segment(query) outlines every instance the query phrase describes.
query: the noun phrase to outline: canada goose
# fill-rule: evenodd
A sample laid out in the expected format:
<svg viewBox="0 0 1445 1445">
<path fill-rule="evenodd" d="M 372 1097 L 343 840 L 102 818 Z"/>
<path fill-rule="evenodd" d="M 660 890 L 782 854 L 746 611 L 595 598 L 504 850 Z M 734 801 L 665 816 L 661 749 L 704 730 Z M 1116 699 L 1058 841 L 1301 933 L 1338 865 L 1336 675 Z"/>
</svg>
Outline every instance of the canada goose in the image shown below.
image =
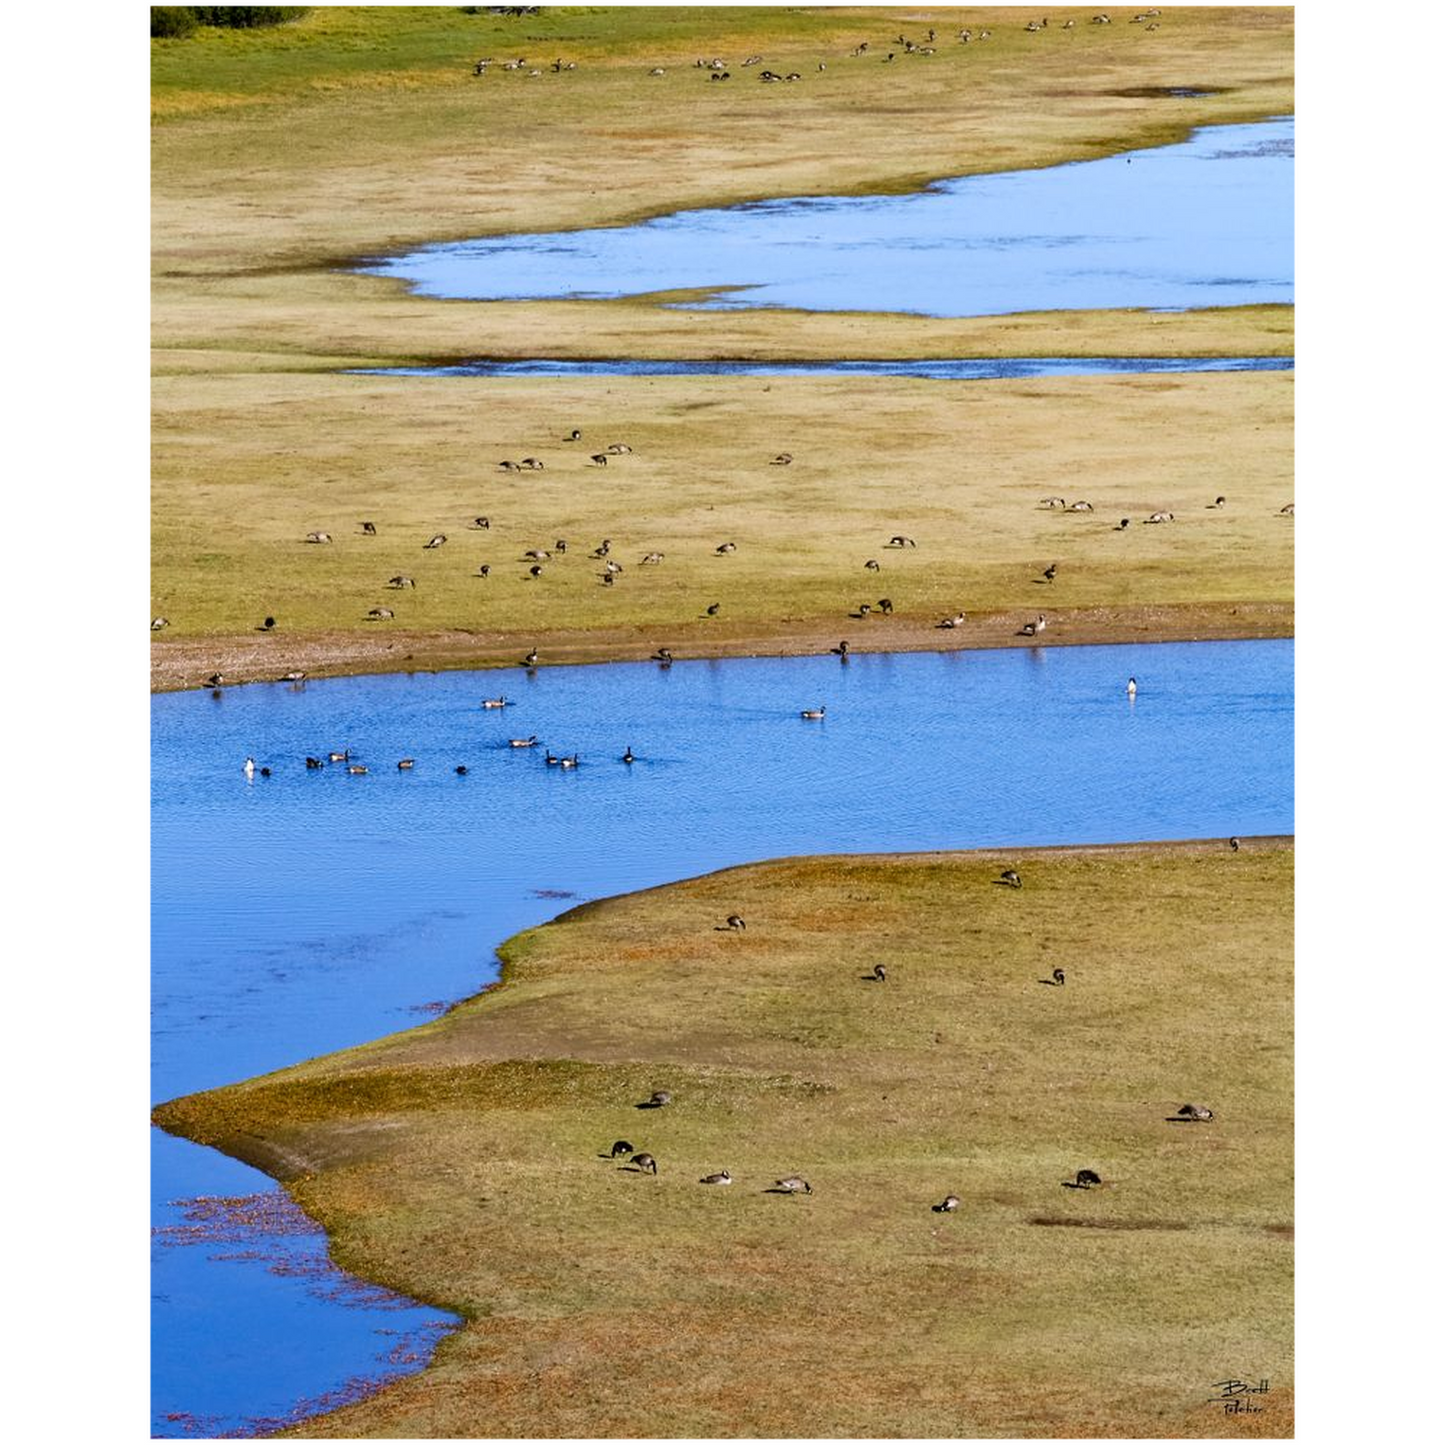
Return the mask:
<svg viewBox="0 0 1445 1445">
<path fill-rule="evenodd" d="M 467 775 L 468 769 L 466 765 L 458 765 L 455 769 L 455 773 L 459 776 L 463 776 Z"/>
<path fill-rule="evenodd" d="M 655 565 L 661 562 L 664 558 L 664 554 L 660 552 L 650 552 L 641 559 L 641 565 Z"/>
<path fill-rule="evenodd" d="M 726 1169 L 719 1172 L 702 1177 L 699 1182 L 706 1185 L 730 1185 L 733 1181 L 732 1176 Z"/>
<path fill-rule="evenodd" d="M 858 604 L 857 615 L 860 618 L 866 618 L 872 613 L 872 604 L 866 602 Z"/>
<path fill-rule="evenodd" d="M 815 709 L 802 710 L 800 713 L 801 718 L 807 720 L 820 720 L 824 719 L 826 711 L 826 706 L 821 706 Z"/>
<path fill-rule="evenodd" d="M 282 682 L 289 682 L 294 683 L 302 681 L 306 678 L 307 674 L 304 670 L 294 670 L 282 675 L 278 680 Z"/>
<path fill-rule="evenodd" d="M 528 576 L 532 579 L 538 579 L 543 573 L 544 569 L 541 563 L 537 563 L 528 568 Z"/>
<path fill-rule="evenodd" d="M 808 1181 L 798 1176 L 792 1176 L 775 1181 L 772 1192 L 778 1192 L 790 1194 L 802 1193 L 811 1194 L 812 1190 Z"/>
<path fill-rule="evenodd" d="M 1207 1121 L 1213 1118 L 1213 1111 L 1205 1107 L 1187 1103 L 1180 1106 L 1176 1113 L 1177 1118 L 1192 1121 Z"/>
<path fill-rule="evenodd" d="M 415 588 L 414 579 L 404 574 L 398 574 L 389 579 L 386 585 L 390 588 L 396 590 Z"/>
<path fill-rule="evenodd" d="M 1222 509 L 1226 503 L 1226 498 L 1223 496 L 1217 496 L 1214 502 L 1207 505 L 1207 509 Z"/>
<path fill-rule="evenodd" d="M 1060 986 L 1064 986 L 1066 981 L 1065 976 L 1065 970 L 1061 967 L 1055 967 L 1052 971 L 1052 978 L 1055 985 Z"/>
<path fill-rule="evenodd" d="M 161 630 L 168 626 L 169 622 L 167 618 L 161 616 L 153 619 L 150 630 L 155 631 Z"/>
<path fill-rule="evenodd" d="M 329 533 L 322 531 L 316 531 L 307 534 L 305 538 L 305 542 L 311 544 L 327 544 L 331 543 L 332 539 Z"/>
<path fill-rule="evenodd" d="M 533 457 L 523 458 L 519 465 L 521 469 L 530 470 L 541 470 L 545 469 L 543 462 L 539 459 Z"/>
<path fill-rule="evenodd" d="M 671 664 L 674 659 L 669 649 L 664 647 L 658 649 L 652 656 L 650 660 L 666 664 Z"/>
<path fill-rule="evenodd" d="M 489 517 L 485 516 L 479 516 L 474 519 L 472 525 L 473 529 L 490 530 L 490 524 Z"/>
<path fill-rule="evenodd" d="M 397 764 L 398 770 L 413 770 L 416 761 L 412 758 L 403 758 Z"/>
<path fill-rule="evenodd" d="M 350 756 L 349 749 L 341 751 L 333 751 L 328 754 L 328 760 L 333 763 L 349 761 Z"/>
<path fill-rule="evenodd" d="M 896 548 L 916 548 L 916 541 L 910 537 L 901 534 L 891 537 L 887 545 Z"/>
<path fill-rule="evenodd" d="M 649 75 L 655 77 L 665 75 L 667 71 L 662 67 L 654 67 L 649 71 Z"/>
<path fill-rule="evenodd" d="M 224 680 L 224 674 L 216 671 L 205 680 L 205 685 L 212 688 L 220 688 Z"/>
<path fill-rule="evenodd" d="M 561 758 L 553 754 L 549 749 L 546 754 L 544 761 L 547 766 L 557 766 L 561 763 Z"/>
<path fill-rule="evenodd" d="M 484 699 L 481 704 L 484 709 L 492 709 L 503 708 L 508 705 L 508 701 L 503 694 L 493 699 Z"/>
<path fill-rule="evenodd" d="M 1122 519 L 1114 530 L 1119 531 L 1126 530 L 1130 524 L 1130 519 L 1126 517 Z"/>
<path fill-rule="evenodd" d="M 245 760 L 243 766 L 243 772 L 248 780 L 254 777 L 256 770 L 256 765 L 253 758 L 248 756 Z"/>
<path fill-rule="evenodd" d="M 746 927 L 745 920 L 740 916 L 735 914 L 727 916 L 726 923 L 726 928 L 736 931 L 743 931 Z"/>
<path fill-rule="evenodd" d="M 305 767 L 309 770 L 316 770 L 324 768 L 324 764 L 321 759 L 308 755 L 305 759 Z"/>
<path fill-rule="evenodd" d="M 377 530 L 375 524 L 370 521 L 362 521 L 359 525 L 363 535 L 373 536 L 377 535 Z"/>
<path fill-rule="evenodd" d="M 1162 511 L 1156 511 L 1144 520 L 1146 524 L 1156 524 L 1168 522 L 1173 520 L 1174 516 L 1172 512 Z"/>
<path fill-rule="evenodd" d="M 498 463 L 499 469 L 504 471 L 511 472 L 519 470 L 517 464 L 509 460 L 504 460 Z"/>
<path fill-rule="evenodd" d="M 431 549 L 435 549 L 445 544 L 447 540 L 446 534 L 439 533 L 432 536 L 424 546 L 424 550 Z"/>
<path fill-rule="evenodd" d="M 629 745 L 621 760 L 625 764 L 631 765 L 636 759 Z"/>
<path fill-rule="evenodd" d="M 886 967 L 882 962 L 874 965 L 872 972 L 872 976 L 876 981 L 883 982 L 887 980 L 887 972 Z"/>
<path fill-rule="evenodd" d="M 577 754 L 567 757 L 561 757 L 557 760 L 560 767 L 564 769 L 572 769 L 578 767 L 579 758 Z"/>
<path fill-rule="evenodd" d="M 658 1170 L 657 1161 L 649 1152 L 634 1154 L 631 1162 L 634 1169 L 643 1172 L 648 1172 L 656 1176 Z"/>
<path fill-rule="evenodd" d="M 351 775 L 365 775 L 369 772 L 365 765 L 357 764 L 348 765 L 347 771 Z"/>
<path fill-rule="evenodd" d="M 830 649 L 830 653 L 846 658 L 849 650 L 849 645 L 846 640 L 842 640 L 837 647 Z"/>
<path fill-rule="evenodd" d="M 619 443 L 613 443 L 608 446 L 606 450 L 608 454 L 617 455 L 630 454 L 633 450 L 630 445 Z"/>
<path fill-rule="evenodd" d="M 599 545 L 591 554 L 592 558 L 603 559 L 609 555 L 611 546 L 611 539 L 604 539 Z"/>
<path fill-rule="evenodd" d="M 1126 689 L 1127 696 L 1132 700 L 1137 695 L 1137 682 L 1134 677 L 1130 677 L 1127 684 Z"/>
<path fill-rule="evenodd" d="M 792 454 L 784 452 L 777 455 L 771 460 L 770 465 L 783 466 L 790 465 L 793 459 Z"/>
<path fill-rule="evenodd" d="M 268 631 L 273 630 L 276 626 L 276 619 L 269 615 L 264 618 L 259 630 Z"/>
<path fill-rule="evenodd" d="M 659 1090 L 653 1092 L 643 1107 L 652 1108 L 663 1108 L 672 1102 L 672 1095 L 670 1091 L 664 1090 Z"/>
<path fill-rule="evenodd" d="M 753 55 L 743 60 L 740 64 L 744 67 L 748 67 L 760 63 L 763 57 L 759 55 Z"/>
<path fill-rule="evenodd" d="M 580 440 L 582 436 L 582 430 L 573 428 L 568 435 L 567 440 L 572 441 Z"/>
<path fill-rule="evenodd" d="M 891 614 L 893 611 L 893 605 L 891 599 L 887 598 L 883 598 L 878 600 L 877 606 L 879 611 L 884 614 Z"/>
<path fill-rule="evenodd" d="M 715 548 L 716 555 L 722 555 L 734 553 L 737 549 L 736 544 L 732 542 L 726 542 Z"/>
<path fill-rule="evenodd" d="M 523 560 L 541 561 L 550 560 L 551 553 L 544 549 L 529 549 L 523 553 Z"/>
<path fill-rule="evenodd" d="M 591 454 L 589 459 L 594 465 L 604 467 L 608 465 L 608 456 L 604 453 Z"/>
<path fill-rule="evenodd" d="M 1093 512 L 1092 504 L 1084 500 L 1079 500 L 1068 506 L 1067 510 L 1074 512 Z"/>
<path fill-rule="evenodd" d="M 621 1157 L 634 1153 L 634 1148 L 629 1141 L 622 1140 L 618 1140 L 611 1146 L 610 1157 L 615 1158 Z"/>
<path fill-rule="evenodd" d="M 1057 573 L 1057 563 L 1051 563 L 1048 567 L 1044 569 L 1042 576 L 1045 582 L 1052 583 Z"/>
<path fill-rule="evenodd" d="M 1094 1171 L 1090 1169 L 1080 1169 L 1075 1176 L 1075 1187 L 1088 1188 L 1102 1183 L 1101 1177 Z"/>
<path fill-rule="evenodd" d="M 1036 636 L 1047 627 L 1046 619 L 1040 615 L 1035 621 L 1025 623 L 1015 635 L 1030 637 Z"/>
<path fill-rule="evenodd" d="M 1292 502 L 1280 508 L 1280 515 L 1293 516 L 1295 511 L 1295 504 Z"/>
<path fill-rule="evenodd" d="M 525 738 L 519 738 L 509 739 L 509 746 L 513 748 L 529 748 L 535 746 L 537 742 L 537 735 L 532 735 Z"/>
<path fill-rule="evenodd" d="M 365 620 L 377 621 L 382 620 L 392 620 L 395 615 L 393 609 L 379 606 L 369 610 Z"/>
<path fill-rule="evenodd" d="M 615 577 L 613 573 L 609 572 L 604 572 L 600 577 L 600 584 L 609 587 L 615 585 Z"/>
<path fill-rule="evenodd" d="M 1066 500 L 1062 497 L 1055 496 L 1040 499 L 1040 506 L 1049 509 L 1061 509 L 1067 506 Z"/>
<path fill-rule="evenodd" d="M 938 1204 L 932 1206 L 933 1212 L 952 1212 L 956 1211 L 960 1203 L 959 1197 L 953 1194 L 949 1194 Z"/>
<path fill-rule="evenodd" d="M 1015 870 L 1007 869 L 1000 874 L 1000 882 L 1014 888 L 1021 888 L 1022 884 L 1020 876 Z"/>
<path fill-rule="evenodd" d="M 535 667 L 538 661 L 539 655 L 534 646 L 523 660 L 523 665 L 530 668 Z"/>
<path fill-rule="evenodd" d="M 554 551 L 559 555 L 565 555 L 567 548 L 567 543 L 565 539 L 558 538 L 554 543 Z"/>
<path fill-rule="evenodd" d="M 489 577 L 491 570 L 490 565 L 485 563 L 479 565 L 475 575 L 484 578 Z"/>
<path fill-rule="evenodd" d="M 720 603 L 712 603 L 705 610 L 705 615 L 709 617 L 716 617 L 720 611 Z"/>
<path fill-rule="evenodd" d="M 610 578 L 620 575 L 624 570 L 622 565 L 612 560 L 607 560 L 604 564 L 603 572 L 606 577 Z"/>
<path fill-rule="evenodd" d="M 865 562 L 865 570 L 876 572 L 881 570 L 879 562 L 875 559 L 870 559 Z"/>
<path fill-rule="evenodd" d="M 709 81 L 724 81 L 730 78 L 730 72 L 725 71 L 714 71 L 709 74 Z"/>
</svg>

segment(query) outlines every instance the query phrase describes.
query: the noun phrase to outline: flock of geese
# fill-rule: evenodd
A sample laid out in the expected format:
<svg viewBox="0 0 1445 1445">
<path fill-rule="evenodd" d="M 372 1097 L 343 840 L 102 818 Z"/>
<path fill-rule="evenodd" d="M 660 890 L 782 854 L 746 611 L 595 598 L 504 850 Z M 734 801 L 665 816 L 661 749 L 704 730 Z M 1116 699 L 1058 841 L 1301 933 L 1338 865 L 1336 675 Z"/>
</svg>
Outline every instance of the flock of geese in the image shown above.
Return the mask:
<svg viewBox="0 0 1445 1445">
<path fill-rule="evenodd" d="M 619 1168 L 632 1173 L 658 1176 L 660 1167 L 656 1154 L 641 1149 L 628 1140 L 618 1139 L 598 1157 L 608 1161 L 622 1161 Z M 814 1194 L 813 1186 L 801 1173 L 779 1177 L 762 1189 L 762 1193 L 794 1196 Z M 1173 1114 L 1166 1116 L 1166 1122 L 1179 1124 L 1206 1123 L 1214 1119 L 1214 1111 L 1206 1106 L 1184 1102 Z M 1063 1187 L 1084 1190 L 1105 1186 L 1106 1181 L 1095 1169 L 1079 1168 L 1071 1179 L 1061 1180 Z M 674 1093 L 661 1088 L 633 1107 L 639 1110 L 657 1110 L 674 1104 Z M 730 1169 L 726 1168 L 699 1177 L 697 1182 L 703 1186 L 720 1187 L 738 1182 Z M 930 1206 L 934 1213 L 955 1213 L 960 1208 L 962 1197 L 950 1192 L 939 1202 Z M 716 931 L 740 933 L 746 929 L 744 918 L 734 913 Z M 882 983 L 888 980 L 886 964 L 879 962 L 863 977 L 866 982 Z M 1014 888 L 1022 887 L 1022 881 L 1016 870 L 1006 869 L 995 881 Z M 1064 969 L 1055 967 L 1050 981 L 1058 987 L 1065 984 Z M 1231 838 L 1230 847 L 1238 852 L 1238 838 Z"/>
</svg>

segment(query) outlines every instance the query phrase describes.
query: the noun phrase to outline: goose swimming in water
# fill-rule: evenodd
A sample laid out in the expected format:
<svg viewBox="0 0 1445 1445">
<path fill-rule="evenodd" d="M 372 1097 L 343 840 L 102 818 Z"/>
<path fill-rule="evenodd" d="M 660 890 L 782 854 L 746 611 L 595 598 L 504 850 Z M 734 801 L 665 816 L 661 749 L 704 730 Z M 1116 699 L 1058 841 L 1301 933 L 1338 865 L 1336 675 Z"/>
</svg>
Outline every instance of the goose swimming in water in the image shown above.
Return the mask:
<svg viewBox="0 0 1445 1445">
<path fill-rule="evenodd" d="M 328 760 L 333 763 L 349 761 L 350 756 L 349 749 L 342 751 L 333 751 L 329 753 Z"/>
<path fill-rule="evenodd" d="M 509 746 L 513 748 L 529 748 L 535 746 L 537 742 L 537 735 L 531 735 L 530 737 L 524 738 L 515 738 L 509 740 Z"/>
<path fill-rule="evenodd" d="M 546 754 L 544 761 L 547 766 L 557 766 L 561 763 L 561 758 L 553 754 L 549 749 Z"/>
<path fill-rule="evenodd" d="M 1136 679 L 1130 676 L 1126 688 L 1126 693 L 1131 700 L 1136 696 L 1138 688 Z"/>
<path fill-rule="evenodd" d="M 308 755 L 305 759 L 305 767 L 309 770 L 315 770 L 323 768 L 324 764 L 322 760 Z"/>
<path fill-rule="evenodd" d="M 932 1206 L 933 1212 L 953 1212 L 957 1210 L 961 1201 L 957 1195 L 949 1194 L 938 1204 Z"/>
<path fill-rule="evenodd" d="M 1013 888 L 1021 888 L 1022 884 L 1020 876 L 1015 870 L 1009 869 L 1005 869 L 1000 875 L 999 881 Z"/>
<path fill-rule="evenodd" d="M 637 760 L 629 745 L 621 760 L 625 764 L 631 765 Z"/>
<path fill-rule="evenodd" d="M 730 1185 L 733 1181 L 732 1176 L 726 1169 L 719 1172 L 702 1177 L 699 1182 L 706 1185 Z"/>
<path fill-rule="evenodd" d="M 248 780 L 254 777 L 256 770 L 256 765 L 253 758 L 248 756 L 243 765 L 243 771 Z"/>
<path fill-rule="evenodd" d="M 579 759 L 578 755 L 574 754 L 569 757 L 563 757 L 558 759 L 559 766 L 564 769 L 572 769 L 578 766 Z"/>
<path fill-rule="evenodd" d="M 646 1152 L 634 1154 L 631 1162 L 634 1169 L 656 1175 L 658 1171 L 657 1161 L 651 1154 Z"/>
<path fill-rule="evenodd" d="M 415 762 L 414 758 L 403 758 L 398 762 L 397 766 L 399 770 L 410 770 L 414 768 Z"/>
<path fill-rule="evenodd" d="M 509 704 L 507 699 L 503 695 L 496 698 L 490 699 L 484 699 L 481 704 L 483 709 L 496 709 L 503 708 Z"/>
<path fill-rule="evenodd" d="M 369 772 L 365 765 L 357 764 L 350 764 L 347 769 L 348 773 L 352 775 L 365 775 Z"/>
<path fill-rule="evenodd" d="M 468 774 L 468 769 L 466 765 L 458 765 L 455 769 L 455 773 L 459 776 L 464 776 Z"/>
<path fill-rule="evenodd" d="M 826 711 L 826 706 L 821 706 L 815 709 L 801 710 L 800 717 L 806 720 L 820 720 L 824 719 Z"/>
</svg>

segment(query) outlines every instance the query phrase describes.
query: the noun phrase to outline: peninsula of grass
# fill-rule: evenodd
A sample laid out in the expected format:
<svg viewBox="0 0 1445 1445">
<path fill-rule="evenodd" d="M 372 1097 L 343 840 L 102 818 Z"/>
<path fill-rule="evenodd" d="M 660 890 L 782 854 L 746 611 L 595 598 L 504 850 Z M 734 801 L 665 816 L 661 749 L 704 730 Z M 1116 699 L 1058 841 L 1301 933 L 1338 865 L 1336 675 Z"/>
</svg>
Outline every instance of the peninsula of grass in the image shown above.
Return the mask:
<svg viewBox="0 0 1445 1445">
<path fill-rule="evenodd" d="M 158 1109 L 161 1126 L 266 1168 L 327 1230 L 339 1265 L 464 1318 L 425 1371 L 289 1434 L 332 1437 L 693 1436 L 1273 1436 L 1291 1433 L 1291 841 L 1247 838 L 1237 854 L 1219 842 L 791 860 L 753 865 L 578 908 L 507 943 L 501 983 L 419 1029 Z M 1239 1376 L 1270 1381 L 1260 1415 L 1224 1417 L 1211 1384 Z M 619 1138 L 656 1156 L 656 1178 L 605 1157 Z M 1185 1101 L 1213 1109 L 1209 1123 L 1169 1122 Z M 792 1173 L 811 1182 L 811 1196 L 766 1192 Z M 1097 1172 L 1102 1186 L 1068 1188 L 1080 1168 Z M 736 1182 L 720 1189 L 696 1181 L 725 1168 Z M 659 1088 L 673 1094 L 666 1108 L 638 1109 Z M 951 1215 L 931 1209 L 950 1192 L 962 1201 Z M 997 882 L 1004 867 L 1021 874 L 1020 889 Z"/>
<path fill-rule="evenodd" d="M 154 427 L 153 554 L 154 686 L 182 688 L 220 670 L 230 679 L 497 663 L 538 644 L 550 660 L 800 650 L 847 635 L 854 647 L 1003 642 L 1046 599 L 1059 641 L 1281 635 L 1292 631 L 1291 438 L 1291 377 L 1178 375 L 975 384 L 814 378 L 391 380 L 340 374 L 345 367 L 490 357 L 807 359 L 1047 355 L 1289 355 L 1293 308 L 1268 306 L 1187 313 L 1079 312 L 971 319 L 677 309 L 678 296 L 526 303 L 436 302 L 352 269 L 359 259 L 446 238 L 624 223 L 681 208 L 783 196 L 907 191 L 943 176 L 1051 165 L 1182 139 L 1194 125 L 1255 120 L 1292 109 L 1292 10 L 1172 9 L 1157 30 L 1059 12 L 1049 33 L 1026 35 L 1017 9 L 858 9 L 549 7 L 525 17 L 464 14 L 458 7 L 334 7 L 268 30 L 208 30 L 153 43 Z M 694 59 L 754 54 L 804 75 L 794 86 L 709 85 Z M 848 614 L 885 596 L 896 606 L 892 631 L 850 636 Z M 862 566 L 896 532 L 917 536 L 919 549 L 875 577 Z M 567 540 L 567 562 L 524 584 L 521 553 Z M 606 589 L 584 559 L 606 537 L 628 571 Z M 1093 518 L 1041 517 L 1036 499 L 1061 492 L 1093 503 Z M 933 26 L 937 53 L 882 61 L 900 28 L 920 44 Z M 932 633 L 937 617 L 964 609 L 983 624 L 965 636 Z M 604 473 L 586 455 L 615 440 L 635 449 Z M 547 465 L 520 480 L 497 467 L 524 455 Z M 1175 526 L 1138 530 L 1152 510 L 1174 511 Z M 1054 561 L 1060 578 L 1046 595 L 1033 576 Z M 635 564 L 651 550 L 666 561 L 644 577 Z M 729 539 L 739 552 L 716 567 L 713 548 Z M 394 575 L 415 576 L 415 590 L 388 591 Z"/>
</svg>

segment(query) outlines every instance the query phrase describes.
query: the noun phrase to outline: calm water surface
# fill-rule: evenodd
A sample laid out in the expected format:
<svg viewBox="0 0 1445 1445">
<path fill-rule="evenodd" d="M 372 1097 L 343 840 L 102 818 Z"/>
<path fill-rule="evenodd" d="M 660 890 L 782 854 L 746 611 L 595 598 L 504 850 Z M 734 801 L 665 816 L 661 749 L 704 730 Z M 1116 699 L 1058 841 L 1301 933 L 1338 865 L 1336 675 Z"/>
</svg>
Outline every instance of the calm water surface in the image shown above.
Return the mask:
<svg viewBox="0 0 1445 1445">
<path fill-rule="evenodd" d="M 1027 358 L 793 362 L 532 359 L 519 361 L 476 360 L 455 365 L 356 369 L 356 374 L 407 376 L 567 377 L 592 375 L 627 377 L 706 375 L 773 376 L 886 376 L 954 380 L 981 380 L 1076 375 L 1294 370 L 1292 357 L 1058 358 Z"/>
<path fill-rule="evenodd" d="M 364 678 L 156 696 L 153 700 L 154 1090 L 157 1099 L 236 1080 L 423 1021 L 427 1004 L 469 995 L 493 977 L 496 944 L 578 902 L 738 863 L 787 854 L 1110 841 L 1292 832 L 1293 647 L 1290 641 L 1045 649 L 710 662 Z M 218 1155 L 157 1134 L 153 1409 L 157 1434 L 219 1433 L 324 1397 L 356 1376 L 421 1362 L 443 1317 L 375 1292 L 349 1291 L 325 1270 L 323 1242 L 305 1234 L 184 1245 L 189 1215 L 168 1200 L 267 1191 L 269 1180 Z M 555 751 L 581 754 L 579 769 L 565 774 L 505 740 L 534 733 Z M 348 747 L 372 772 L 306 771 L 303 757 Z M 240 768 L 248 754 L 275 771 L 248 784 Z M 483 712 L 479 699 L 501 691 L 516 705 Z M 798 710 L 822 704 L 825 722 L 805 723 Z M 1128 676 L 1140 680 L 1136 703 L 1123 694 Z M 617 759 L 630 744 L 640 760 L 629 768 Z"/>
<path fill-rule="evenodd" d="M 596 298 L 696 288 L 732 288 L 706 299 L 704 306 L 912 312 L 938 316 L 989 315 L 1041 310 L 1212 307 L 1293 302 L 1293 117 L 1279 117 L 1262 123 L 1203 128 L 1183 143 L 1052 168 L 951 179 L 909 195 L 775 200 L 729 208 L 680 212 L 628 227 L 485 238 L 433 246 L 368 266 L 369 273 L 402 278 L 423 296 L 480 299 Z"/>
</svg>

